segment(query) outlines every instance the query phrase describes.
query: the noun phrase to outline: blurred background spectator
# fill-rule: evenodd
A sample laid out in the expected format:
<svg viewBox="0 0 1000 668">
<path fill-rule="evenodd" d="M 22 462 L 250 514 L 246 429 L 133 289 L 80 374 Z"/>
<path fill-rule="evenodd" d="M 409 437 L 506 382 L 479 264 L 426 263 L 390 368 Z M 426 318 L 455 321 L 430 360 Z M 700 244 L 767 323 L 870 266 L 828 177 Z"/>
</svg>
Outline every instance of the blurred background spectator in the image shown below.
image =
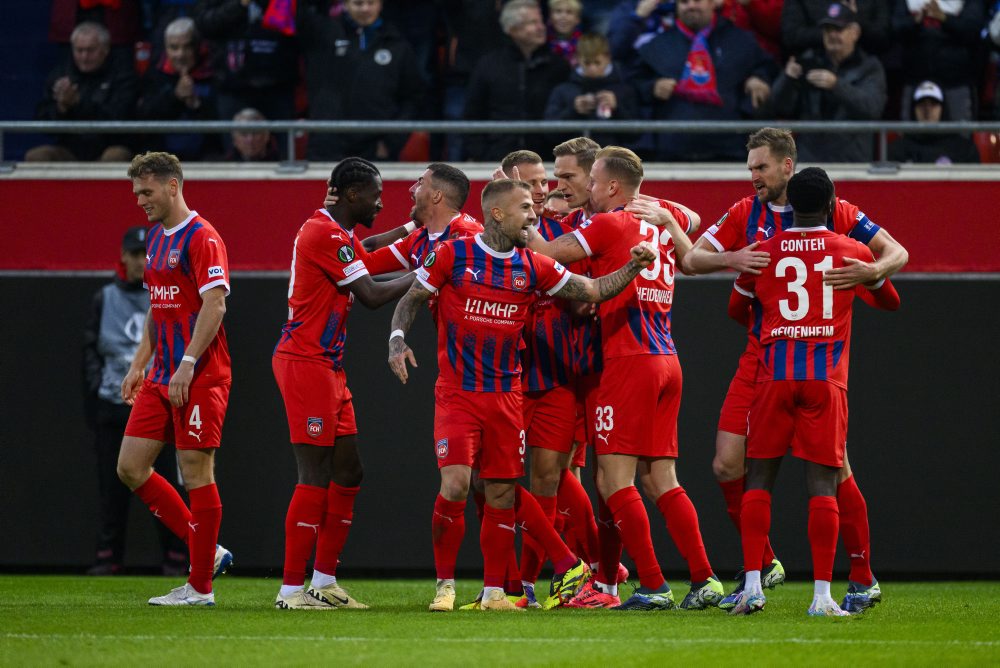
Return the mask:
<svg viewBox="0 0 1000 668">
<path fill-rule="evenodd" d="M 196 121 L 217 120 L 215 87 L 208 49 L 200 40 L 193 18 L 181 16 L 167 25 L 163 41 L 165 48 L 156 65 L 148 69 L 142 80 L 141 92 L 136 113 L 138 119 L 145 120 Z M 206 154 L 218 151 L 218 135 L 198 133 L 151 134 L 143 141 L 145 150 L 165 150 L 186 161 L 199 159 Z"/>
<path fill-rule="evenodd" d="M 782 26 L 782 15 L 784 0 L 716 0 L 720 15 L 728 19 L 738 27 L 753 33 L 762 49 L 771 55 L 778 63 L 782 62 L 783 51 L 781 38 Z"/>
<path fill-rule="evenodd" d="M 671 0 L 663 3 L 659 0 L 622 0 L 610 15 L 607 34 L 611 47 L 612 59 L 629 71 L 638 63 L 638 50 L 655 36 L 673 27 L 675 18 L 675 2 Z"/>
<path fill-rule="evenodd" d="M 886 102 L 886 79 L 883 67 L 878 59 L 865 53 L 858 45 L 862 31 L 855 14 L 846 4 L 832 3 L 821 21 L 823 45 L 820 49 L 807 49 L 799 58 L 791 57 L 774 85 L 771 103 L 776 116 L 796 120 L 830 120 L 847 121 L 874 120 L 880 118 Z M 849 134 L 833 133 L 802 133 L 797 139 L 799 159 L 805 162 L 867 162 L 874 159 L 872 133 Z"/>
<path fill-rule="evenodd" d="M 500 15 L 501 29 L 508 39 L 502 47 L 483 56 L 474 68 L 466 93 L 465 118 L 469 120 L 489 120 L 526 121 L 543 118 L 546 103 L 553 88 L 569 78 L 571 68 L 564 59 L 552 53 L 548 46 L 545 26 L 540 8 L 536 0 L 510 0 L 503 8 Z M 554 143 L 545 135 L 507 132 L 500 134 L 469 135 L 465 138 L 467 158 L 474 160 L 498 161 L 513 150 L 527 149 L 543 155 L 549 154 Z"/>
<path fill-rule="evenodd" d="M 800 55 L 808 49 L 818 50 L 823 47 L 823 32 L 821 22 L 827 15 L 829 0 L 784 0 L 781 17 L 781 33 L 786 55 Z M 890 21 L 892 0 L 848 0 L 842 3 L 854 13 L 861 30 L 861 48 L 870 54 L 883 54 L 891 44 L 891 26 Z"/>
<path fill-rule="evenodd" d="M 912 134 L 902 136 L 890 144 L 888 154 L 889 160 L 899 162 L 932 163 L 943 165 L 958 163 L 980 163 L 979 153 L 971 138 L 957 134 Z M 943 119 L 945 100 L 942 89 L 934 82 L 924 81 L 915 88 L 912 107 L 913 119 L 921 123 L 939 123 Z"/>
<path fill-rule="evenodd" d="M 61 121 L 96 121 L 125 120 L 131 118 L 137 96 L 137 81 L 131 63 L 110 58 L 110 34 L 102 24 L 86 22 L 75 27 L 70 38 L 72 51 L 69 59 L 50 73 L 42 100 L 38 105 L 35 116 L 38 120 Z M 126 138 L 122 135 L 103 135 L 95 133 L 57 135 L 55 144 L 43 145 L 27 150 L 25 161 L 71 161 L 75 160 L 128 161 L 132 156 L 132 150 L 123 143 Z"/>
<path fill-rule="evenodd" d="M 239 162 L 279 161 L 281 156 L 275 139 L 268 130 L 237 130 L 232 133 L 231 139 L 233 146 L 227 153 L 225 157 L 226 161 Z M 252 108 L 242 109 L 231 119 L 236 122 L 264 121 L 268 120 L 260 111 Z"/>
<path fill-rule="evenodd" d="M 77 26 L 83 23 L 94 23 L 102 25 L 107 29 L 112 59 L 132 64 L 134 44 L 141 38 L 139 0 L 51 0 L 48 40 L 64 47 L 70 43 L 72 33 Z M 60 57 L 69 55 L 69 50 L 61 47 Z"/>
<path fill-rule="evenodd" d="M 550 48 L 554 53 L 563 57 L 570 65 L 575 66 L 577 62 L 576 53 L 577 43 L 582 34 L 581 26 L 582 14 L 582 6 L 579 0 L 549 0 L 548 7 L 549 11 L 548 30 L 548 41 Z"/>
</svg>

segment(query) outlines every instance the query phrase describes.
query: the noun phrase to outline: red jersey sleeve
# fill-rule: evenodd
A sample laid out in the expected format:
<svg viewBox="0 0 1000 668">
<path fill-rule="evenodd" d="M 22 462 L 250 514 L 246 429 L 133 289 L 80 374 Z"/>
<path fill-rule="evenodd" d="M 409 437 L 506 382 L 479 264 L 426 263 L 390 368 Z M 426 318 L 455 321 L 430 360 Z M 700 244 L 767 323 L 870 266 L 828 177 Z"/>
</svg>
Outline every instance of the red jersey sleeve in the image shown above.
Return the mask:
<svg viewBox="0 0 1000 668">
<path fill-rule="evenodd" d="M 668 210 L 686 234 L 690 234 L 692 230 L 692 220 L 687 212 L 666 200 L 658 199 L 660 207 Z"/>
<path fill-rule="evenodd" d="M 453 242 L 445 242 L 427 255 L 422 266 L 417 271 L 417 280 L 428 290 L 436 294 L 449 281 L 454 260 L 454 253 Z"/>
<path fill-rule="evenodd" d="M 745 326 L 749 326 L 751 319 L 751 309 L 752 301 L 755 297 L 754 291 L 755 287 L 755 275 L 745 273 L 739 275 L 734 283 L 727 311 L 730 318 Z"/>
<path fill-rule="evenodd" d="M 226 295 L 230 295 L 228 258 L 225 246 L 221 238 L 213 228 L 203 226 L 194 233 L 189 243 L 188 250 L 188 255 L 193 273 L 193 279 L 198 288 L 198 293 L 202 294 L 208 290 L 220 286 L 224 287 Z"/>
<path fill-rule="evenodd" d="M 365 263 L 366 253 L 356 236 L 347 236 L 343 233 L 330 234 L 326 228 L 318 227 L 312 233 L 299 240 L 299 244 L 305 243 L 314 259 L 324 273 L 338 286 L 345 286 L 369 273 Z"/>
<path fill-rule="evenodd" d="M 584 249 L 588 257 L 593 256 L 595 248 L 599 249 L 611 247 L 621 236 L 621 225 L 619 217 L 608 214 L 597 214 L 582 223 L 572 232 Z"/>
<path fill-rule="evenodd" d="M 378 275 L 403 270 L 410 270 L 409 262 L 405 259 L 409 253 L 401 253 L 400 248 L 400 244 L 406 241 L 406 237 L 391 244 L 366 254 L 365 264 L 370 274 Z"/>
<path fill-rule="evenodd" d="M 736 203 L 714 224 L 701 235 L 719 252 L 737 250 L 746 246 L 746 227 L 749 210 L 749 204 L 752 198 L 748 198 Z"/>
<path fill-rule="evenodd" d="M 570 274 L 565 267 L 553 259 L 541 254 L 529 251 L 533 260 L 537 274 L 537 290 L 545 293 L 551 296 L 560 291 L 570 278 Z"/>
</svg>

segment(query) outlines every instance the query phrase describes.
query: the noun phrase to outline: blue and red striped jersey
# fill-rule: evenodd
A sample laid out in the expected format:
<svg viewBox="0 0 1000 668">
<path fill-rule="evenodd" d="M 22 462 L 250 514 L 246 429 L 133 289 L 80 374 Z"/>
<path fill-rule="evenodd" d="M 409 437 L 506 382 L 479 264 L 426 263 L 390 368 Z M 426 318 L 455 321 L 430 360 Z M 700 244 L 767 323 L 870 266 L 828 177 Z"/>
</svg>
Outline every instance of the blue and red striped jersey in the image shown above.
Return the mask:
<svg viewBox="0 0 1000 668">
<path fill-rule="evenodd" d="M 438 385 L 479 392 L 521 392 L 520 350 L 523 345 L 523 331 L 536 291 L 552 295 L 559 291 L 570 277 L 569 273 L 555 261 L 526 249 L 515 248 L 503 254 L 488 247 L 478 233 L 475 237 L 445 242 L 429 253 L 417 274 L 417 279 L 425 288 L 438 296 Z"/>
<path fill-rule="evenodd" d="M 572 377 L 573 356 L 572 327 L 566 300 L 540 293 L 530 310 L 524 333 L 525 346 L 521 352 L 522 374 L 522 385 L 525 391 L 538 391 L 568 384 Z M 555 219 L 542 217 L 537 227 L 539 234 L 548 242 L 571 230 L 571 227 Z"/>
<path fill-rule="evenodd" d="M 324 209 L 318 209 L 301 227 L 294 241 L 288 293 L 288 316 L 273 354 L 278 357 L 319 362 L 336 369 L 342 369 L 347 332 L 347 322 L 354 299 L 349 284 L 368 273 L 365 262 L 366 252 L 352 230 L 345 229 Z"/>
<path fill-rule="evenodd" d="M 222 239 L 213 226 L 194 211 L 186 220 L 167 231 L 159 223 L 151 229 L 147 238 L 147 257 L 143 283 L 150 293 L 151 322 L 154 350 L 153 365 L 148 378 L 153 382 L 167 384 L 181 362 L 192 335 L 202 304 L 202 293 L 216 287 L 223 287 L 228 295 L 230 291 L 227 251 Z M 210 386 L 231 382 L 231 363 L 224 326 L 220 324 L 219 330 L 195 365 L 192 386 Z"/>
<path fill-rule="evenodd" d="M 483 230 L 482 224 L 472 216 L 460 213 L 453 218 L 440 234 L 432 234 L 423 226 L 416 229 L 405 237 L 396 241 L 389 245 L 371 252 L 365 262 L 369 272 L 374 275 L 403 270 L 409 271 L 420 267 L 428 253 L 440 243 L 448 240 L 469 237 Z"/>
<path fill-rule="evenodd" d="M 603 368 L 603 360 L 601 350 L 601 324 L 600 317 L 595 308 L 594 315 L 572 319 L 573 373 L 577 376 L 588 375 L 601 372 Z M 588 219 L 586 213 L 581 207 L 570 212 L 561 220 L 575 230 Z M 590 277 L 593 276 L 590 257 L 570 265 L 570 270 L 574 273 Z"/>
</svg>

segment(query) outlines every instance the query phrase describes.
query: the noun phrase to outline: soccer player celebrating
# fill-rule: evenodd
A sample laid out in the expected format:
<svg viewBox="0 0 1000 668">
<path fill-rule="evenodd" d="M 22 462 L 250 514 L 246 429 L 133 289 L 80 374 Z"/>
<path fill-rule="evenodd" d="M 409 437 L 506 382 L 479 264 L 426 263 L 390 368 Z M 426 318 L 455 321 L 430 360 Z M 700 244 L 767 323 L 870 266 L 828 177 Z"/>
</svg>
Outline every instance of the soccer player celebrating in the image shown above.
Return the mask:
<svg viewBox="0 0 1000 668">
<path fill-rule="evenodd" d="M 227 252 L 220 234 L 203 218 L 188 208 L 183 195 L 183 173 L 178 159 L 170 153 L 150 152 L 134 157 L 127 171 L 138 203 L 154 226 L 147 236 L 147 257 L 144 282 L 150 293 L 150 309 L 141 341 L 121 387 L 122 399 L 132 407 L 118 458 L 118 476 L 170 530 L 187 542 L 192 565 L 187 583 L 165 595 L 149 599 L 150 605 L 215 605 L 212 579 L 231 565 L 233 554 L 216 544 L 223 510 L 214 477 L 214 454 L 221 442 L 221 432 L 231 386 L 231 366 L 224 327 L 225 299 L 230 292 Z M 166 441 L 174 442 L 191 507 L 187 506 L 173 486 L 151 468 Z M 154 362 L 148 378 L 145 371 L 151 357 Z"/>
<path fill-rule="evenodd" d="M 729 268 L 745 273 L 756 274 L 770 263 L 767 256 L 757 245 L 792 224 L 792 212 L 787 200 L 786 187 L 795 169 L 796 147 L 790 130 L 763 128 L 749 136 L 747 164 L 756 195 L 740 200 L 698 240 L 684 262 L 684 270 L 698 274 Z M 757 328 L 748 327 L 748 341 L 720 412 L 713 469 L 725 497 L 728 515 L 739 531 L 744 482 L 747 415 L 754 395 L 759 342 Z M 855 206 L 844 200 L 837 199 L 827 225 L 833 231 L 847 235 L 867 245 L 879 258 L 873 262 L 848 260 L 849 264 L 827 271 L 826 282 L 836 289 L 850 289 L 891 276 L 905 265 L 908 257 L 904 248 Z M 851 558 L 850 582 L 844 606 L 853 610 L 861 610 L 880 601 L 881 593 L 870 567 L 870 543 L 866 504 L 845 456 L 837 491 L 844 545 Z M 784 571 L 769 543 L 765 540 L 763 586 L 769 589 L 784 581 Z M 740 594 L 742 583 L 719 605 L 724 609 L 731 609 Z"/>
<path fill-rule="evenodd" d="M 527 311 L 537 291 L 564 298 L 595 302 L 606 300 L 617 294 L 656 257 L 648 245 L 638 244 L 631 248 L 630 259 L 618 271 L 596 280 L 571 274 L 555 261 L 524 249 L 535 217 L 529 183 L 503 179 L 488 183 L 482 194 L 485 231 L 472 238 L 449 241 L 427 256 L 417 281 L 399 303 L 393 316 L 389 345 L 389 365 L 404 384 L 408 377 L 407 361 L 415 367 L 415 357 L 403 340 L 421 303 L 438 293 L 439 375 L 436 386 L 435 448 L 440 468 L 455 467 L 464 474 L 466 494 L 474 463 L 478 463 L 486 494 L 481 540 L 484 562 L 484 589 L 481 610 L 519 610 L 503 593 L 504 576 L 517 525 L 539 542 L 556 565 L 551 595 L 564 601 L 579 590 L 588 568 L 564 546 L 535 500 L 513 481 L 523 474 L 524 436 L 518 352 Z"/>
<path fill-rule="evenodd" d="M 381 207 L 382 180 L 376 166 L 360 158 L 345 158 L 333 169 L 328 184 L 339 194 L 336 204 L 316 211 L 301 227 L 294 242 L 288 294 L 288 316 L 272 359 L 273 371 L 284 401 L 298 472 L 298 482 L 288 508 L 285 523 L 286 542 L 283 582 L 274 604 L 279 609 L 304 609 L 365 608 L 336 583 L 336 566 L 352 523 L 353 508 L 362 477 L 354 410 L 343 367 L 347 320 L 355 298 L 373 309 L 401 296 L 414 280 L 412 274 L 384 283 L 373 282 L 365 265 L 366 254 L 353 229 L 359 224 L 369 228 Z M 310 589 L 304 592 L 306 565 L 315 548 L 316 557 Z"/>
<path fill-rule="evenodd" d="M 652 546 L 649 521 L 634 482 L 637 471 L 647 494 L 656 501 L 678 550 L 686 558 L 691 574 L 691 589 L 680 607 L 694 610 L 718 603 L 723 597 L 722 586 L 712 571 L 704 548 L 695 508 L 676 478 L 677 422 L 683 378 L 670 331 L 669 318 L 673 295 L 675 252 L 681 260 L 692 245 L 685 232 L 687 213 L 669 203 L 636 199 L 643 175 L 640 159 L 631 150 L 608 146 L 598 152 L 591 171 L 590 202 L 598 213 L 571 233 L 547 243 L 535 238 L 531 245 L 564 263 L 590 257 L 595 275 L 604 275 L 621 260 L 629 245 L 643 239 L 657 247 L 657 259 L 620 295 L 601 308 L 603 369 L 597 395 L 596 423 L 597 487 L 613 517 L 622 542 L 615 546 L 602 534 L 600 573 L 617 573 L 622 543 L 636 563 L 641 587 L 616 610 L 664 610 L 674 607 L 673 595 L 664 578 Z M 610 597 L 617 597 L 617 584 L 603 580 L 594 585 Z M 666 225 L 662 233 L 657 224 Z"/>
<path fill-rule="evenodd" d="M 741 529 L 746 583 L 730 614 L 749 614 L 765 607 L 762 585 L 762 557 L 771 519 L 771 491 L 783 456 L 790 447 L 793 455 L 805 460 L 809 507 L 808 533 L 813 557 L 815 591 L 808 614 L 816 616 L 849 615 L 829 595 L 840 519 L 837 497 L 838 474 L 844 463 L 847 429 L 847 392 L 853 290 L 836 290 L 824 281 L 824 272 L 862 262 L 874 262 L 872 252 L 860 242 L 827 229 L 827 222 L 836 204 L 833 185 L 824 171 L 811 166 L 792 177 L 787 183 L 787 198 L 793 209 L 793 224 L 758 247 L 770 255 L 771 263 L 758 274 L 741 274 L 734 289 L 748 298 L 742 310 L 749 308 L 749 298 L 758 299 L 762 312 L 757 388 L 749 414 L 746 487 L 742 500 Z M 890 282 L 880 279 L 868 286 L 878 307 L 894 310 L 900 304 L 898 295 Z"/>
</svg>

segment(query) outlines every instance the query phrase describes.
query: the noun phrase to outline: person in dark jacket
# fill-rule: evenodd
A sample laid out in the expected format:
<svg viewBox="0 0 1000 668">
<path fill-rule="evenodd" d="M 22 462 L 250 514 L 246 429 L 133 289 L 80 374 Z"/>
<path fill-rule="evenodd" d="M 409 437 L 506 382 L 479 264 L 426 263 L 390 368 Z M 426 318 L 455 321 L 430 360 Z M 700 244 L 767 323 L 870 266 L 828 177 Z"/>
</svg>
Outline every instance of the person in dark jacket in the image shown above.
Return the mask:
<svg viewBox="0 0 1000 668">
<path fill-rule="evenodd" d="M 622 78 L 619 70 L 612 62 L 607 38 L 599 34 L 585 34 L 577 42 L 576 55 L 579 63 L 568 81 L 553 88 L 546 107 L 545 116 L 546 120 L 630 120 L 638 118 L 638 100 L 633 86 Z M 633 142 L 635 136 L 600 133 L 593 137 L 600 145 L 626 145 Z"/>
<path fill-rule="evenodd" d="M 658 35 L 673 28 L 675 21 L 676 4 L 674 0 L 663 1 L 659 0 L 623 0 L 611 11 L 607 33 L 613 61 L 620 64 L 627 72 L 632 71 L 638 64 L 638 50 L 646 43 Z"/>
<path fill-rule="evenodd" d="M 310 118 L 332 120 L 388 120 L 403 121 L 416 118 L 425 87 L 413 49 L 395 27 L 385 22 L 381 16 L 382 0 L 346 0 L 343 13 L 335 17 L 323 15 L 301 5 L 297 17 L 297 33 L 305 59 Z M 310 133 L 307 155 L 310 160 L 337 160 L 349 155 L 375 160 L 396 159 L 409 136 L 404 133 L 355 134 L 340 133 Z"/>
<path fill-rule="evenodd" d="M 148 292 L 142 285 L 146 259 L 146 227 L 132 227 L 124 235 L 118 272 L 115 279 L 98 290 L 93 297 L 90 317 L 84 331 L 83 368 L 85 416 L 94 432 L 100 502 L 96 562 L 87 572 L 91 575 L 113 575 L 122 572 L 131 492 L 118 480 L 117 467 L 119 447 L 131 409 L 121 398 L 121 383 L 139 346 L 150 304 Z M 164 575 L 179 575 L 187 571 L 187 553 L 185 544 L 161 523 L 157 522 L 163 554 L 162 568 Z M 154 467 L 173 482 L 177 465 L 171 450 L 164 448 Z"/>
<path fill-rule="evenodd" d="M 820 22 L 826 15 L 830 0 L 784 0 L 781 12 L 781 38 L 787 55 L 800 55 L 808 49 L 818 50 L 823 46 L 823 31 Z M 852 3 L 861 32 L 860 46 L 869 54 L 882 54 L 891 46 L 891 3 L 886 0 L 856 0 Z"/>
<path fill-rule="evenodd" d="M 141 95 L 137 106 L 136 115 L 141 120 L 200 121 L 217 119 L 214 80 L 207 49 L 202 44 L 192 18 L 182 16 L 167 25 L 163 39 L 165 50 L 158 63 L 143 76 Z M 162 150 L 170 152 L 185 160 L 199 160 L 219 143 L 217 136 L 198 133 L 153 134 L 146 141 L 146 150 Z"/>
<path fill-rule="evenodd" d="M 127 120 L 131 117 L 137 94 L 137 80 L 130 63 L 110 58 L 110 34 L 105 27 L 97 23 L 85 22 L 76 27 L 71 35 L 72 54 L 69 60 L 52 71 L 47 80 L 45 95 L 36 110 L 36 119 L 52 121 L 100 121 Z M 128 161 L 133 153 L 123 142 L 123 135 L 103 135 L 95 133 L 57 135 L 55 144 L 35 147 L 27 151 L 25 161 Z"/>
<path fill-rule="evenodd" d="M 512 0 L 503 7 L 500 16 L 501 28 L 508 38 L 505 45 L 483 56 L 474 69 L 466 93 L 465 116 L 466 120 L 521 121 L 543 119 L 548 96 L 555 86 L 568 80 L 571 70 L 567 62 L 548 48 L 546 29 L 538 3 L 533 0 Z M 545 135 L 509 132 L 501 134 L 481 134 L 466 136 L 466 158 L 480 161 L 498 161 L 512 151 L 522 149 L 544 154 L 551 150 L 552 138 Z"/>
<path fill-rule="evenodd" d="M 857 47 L 862 32 L 855 13 L 845 4 L 830 3 L 826 17 L 822 18 L 824 48 L 820 50 L 807 50 L 799 58 L 791 57 L 780 77 L 775 81 L 771 103 L 777 117 L 799 120 L 825 120 L 852 121 L 875 120 L 881 118 L 887 99 L 887 85 L 882 62 Z M 804 162 L 869 162 L 874 159 L 873 135 L 869 131 L 855 134 L 831 133 L 802 133 L 797 142 L 800 159 Z"/>
<path fill-rule="evenodd" d="M 934 163 L 940 165 L 947 165 L 955 163 L 980 163 L 980 156 L 975 144 L 969 137 L 958 134 L 912 134 L 900 137 L 889 146 L 888 159 L 895 162 Z M 913 120 L 923 123 L 940 123 L 944 113 L 945 98 L 942 89 L 934 82 L 924 80 L 916 89 L 913 96 Z"/>
<path fill-rule="evenodd" d="M 761 48 L 752 34 L 738 28 L 729 21 L 715 14 L 713 0 L 678 0 L 675 27 L 656 36 L 639 49 L 640 66 L 634 77 L 641 101 L 652 106 L 652 117 L 657 120 L 700 121 L 739 120 L 756 116 L 768 99 L 775 63 Z M 663 161 L 745 160 L 744 137 L 738 134 L 694 134 L 658 133 L 656 137 L 656 159 Z"/>
</svg>

